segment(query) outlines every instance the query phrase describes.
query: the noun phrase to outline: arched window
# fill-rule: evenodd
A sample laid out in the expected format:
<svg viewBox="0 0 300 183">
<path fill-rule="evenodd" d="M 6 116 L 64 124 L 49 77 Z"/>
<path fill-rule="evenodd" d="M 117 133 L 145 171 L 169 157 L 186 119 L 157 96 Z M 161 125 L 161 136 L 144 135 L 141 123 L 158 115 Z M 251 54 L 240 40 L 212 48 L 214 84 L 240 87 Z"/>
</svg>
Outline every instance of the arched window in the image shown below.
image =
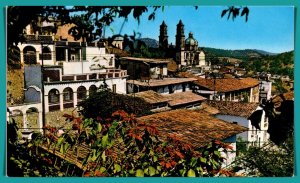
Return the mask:
<svg viewBox="0 0 300 183">
<path fill-rule="evenodd" d="M 63 98 L 64 102 L 67 101 L 73 101 L 73 90 L 69 87 L 68 87 L 64 89 L 63 92 Z"/>
<path fill-rule="evenodd" d="M 86 88 L 84 86 L 80 86 L 79 88 L 78 86 L 77 93 L 77 98 L 78 100 L 82 100 L 86 98 Z"/>
<path fill-rule="evenodd" d="M 52 89 L 51 91 L 50 89 L 48 96 L 48 100 L 50 104 L 55 104 L 59 103 L 59 91 L 56 89 Z"/>
<path fill-rule="evenodd" d="M 44 48 L 43 46 L 42 52 L 40 54 L 40 59 L 41 61 L 43 57 L 44 60 L 51 60 L 52 59 L 51 52 L 50 48 L 46 46 Z"/>
<path fill-rule="evenodd" d="M 73 98 L 73 92 L 72 88 L 68 87 L 64 89 L 63 92 L 63 104 L 64 108 L 69 108 L 74 107 Z"/>
<path fill-rule="evenodd" d="M 27 64 L 35 64 L 37 63 L 36 54 L 36 49 L 34 47 L 30 46 L 26 46 L 23 51 L 24 59 L 24 63 Z"/>
<path fill-rule="evenodd" d="M 97 89 L 98 88 L 94 85 L 91 85 L 89 88 L 89 95 L 91 95 L 95 93 L 96 93 Z"/>
</svg>

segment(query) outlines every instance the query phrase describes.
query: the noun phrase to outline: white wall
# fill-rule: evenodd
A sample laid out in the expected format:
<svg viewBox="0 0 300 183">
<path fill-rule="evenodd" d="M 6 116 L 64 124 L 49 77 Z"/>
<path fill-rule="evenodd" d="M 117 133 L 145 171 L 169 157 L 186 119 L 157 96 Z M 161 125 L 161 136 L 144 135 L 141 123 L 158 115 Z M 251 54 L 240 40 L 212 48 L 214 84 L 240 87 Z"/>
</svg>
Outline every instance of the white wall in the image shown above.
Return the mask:
<svg viewBox="0 0 300 183">
<path fill-rule="evenodd" d="M 216 118 L 223 120 L 227 122 L 237 122 L 239 126 L 240 125 L 243 126 L 247 128 L 250 128 L 249 124 L 249 120 L 246 119 L 248 118 L 238 116 L 226 115 L 220 114 L 215 115 Z M 248 138 L 250 134 L 247 131 L 237 135 L 237 137 L 241 137 L 243 140 L 247 141 L 251 140 Z"/>
<path fill-rule="evenodd" d="M 74 105 L 75 107 L 77 104 L 77 97 L 75 96 L 77 92 L 78 87 L 83 86 L 87 89 L 88 91 L 91 85 L 96 85 L 94 86 L 99 87 L 102 83 L 103 85 L 103 81 L 97 80 L 99 81 L 74 82 L 57 84 L 49 84 L 44 86 L 45 92 L 45 97 L 44 95 L 45 103 L 45 111 L 47 112 L 49 111 L 48 102 L 48 94 L 51 89 L 56 89 L 59 91 L 60 95 L 60 101 L 61 105 L 60 109 L 63 110 L 62 104 L 63 98 L 63 90 L 68 87 L 72 88 L 74 95 L 73 99 Z M 115 83 L 116 85 L 116 93 L 122 94 L 126 94 L 126 78 L 107 78 L 106 81 L 106 83 L 111 90 L 112 88 L 112 87 Z"/>
<path fill-rule="evenodd" d="M 267 133 L 268 126 L 264 126 L 265 122 L 265 113 L 263 110 L 263 114 L 261 119 L 260 126 L 261 130 L 257 130 L 254 126 L 251 125 L 251 121 L 249 120 L 245 117 L 235 116 L 229 115 L 225 115 L 219 114 L 215 115 L 216 118 L 229 122 L 236 122 L 240 125 L 245 127 L 249 129 L 248 131 L 242 133 L 237 135 L 237 137 L 241 137 L 244 141 L 247 141 L 251 143 L 253 142 L 257 143 L 256 146 L 259 143 L 261 143 L 260 145 L 265 142 L 269 139 L 269 135 Z M 257 110 L 261 110 L 263 108 L 259 107 L 258 106 Z"/>
<path fill-rule="evenodd" d="M 157 66 L 150 68 L 151 75 L 154 76 L 154 77 L 159 75 L 160 73 L 161 75 L 161 70 L 160 65 L 157 65 Z M 168 71 L 167 70 L 167 64 L 164 64 L 162 70 L 162 74 L 163 76 L 167 76 L 168 72 L 167 74 Z"/>
<path fill-rule="evenodd" d="M 227 149 L 228 152 L 227 153 L 223 152 L 223 151 L 222 147 L 220 150 L 221 152 L 221 156 L 226 158 L 222 164 L 222 167 L 226 167 L 232 164 L 234 161 L 236 157 L 236 146 L 237 136 L 235 135 L 233 136 L 232 136 L 226 139 L 222 140 L 223 142 L 228 143 L 229 143 L 229 145 L 233 148 L 231 149 Z"/>
<path fill-rule="evenodd" d="M 271 98 L 271 94 L 272 82 L 270 81 L 262 81 L 261 84 L 260 88 L 264 89 L 263 90 L 263 91 L 267 91 L 267 99 L 270 99 Z"/>
<path fill-rule="evenodd" d="M 100 64 L 101 66 L 105 66 L 107 68 L 114 68 L 115 66 L 115 55 L 113 54 L 106 54 L 105 49 L 106 48 L 91 47 L 87 47 L 86 50 L 86 60 L 94 62 L 94 64 Z M 111 61 L 112 59 L 112 65 L 109 65 L 109 61 Z"/>
<path fill-rule="evenodd" d="M 169 87 L 167 86 L 162 86 L 158 87 L 158 88 L 157 92 L 161 94 L 169 94 Z M 172 86 L 174 91 L 173 93 L 176 93 L 183 92 L 182 83 L 178 84 L 176 84 Z M 185 83 L 186 87 L 186 91 L 189 91 L 190 89 L 190 88 L 189 84 Z"/>
<path fill-rule="evenodd" d="M 199 66 L 206 66 L 205 58 L 205 54 L 202 50 L 199 55 Z"/>
</svg>

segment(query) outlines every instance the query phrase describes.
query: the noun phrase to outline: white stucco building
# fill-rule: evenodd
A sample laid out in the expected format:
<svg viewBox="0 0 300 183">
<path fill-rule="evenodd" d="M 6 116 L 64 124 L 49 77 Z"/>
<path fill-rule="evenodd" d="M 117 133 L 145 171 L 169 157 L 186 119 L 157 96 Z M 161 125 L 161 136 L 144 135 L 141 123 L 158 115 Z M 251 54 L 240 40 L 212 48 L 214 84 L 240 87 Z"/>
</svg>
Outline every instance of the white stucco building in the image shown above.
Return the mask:
<svg viewBox="0 0 300 183">
<path fill-rule="evenodd" d="M 223 120 L 230 123 L 234 123 L 248 128 L 247 131 L 237 135 L 237 137 L 246 142 L 248 146 L 262 146 L 266 142 L 267 142 L 269 138 L 269 134 L 267 133 L 268 125 L 268 120 L 262 108 L 258 103 L 245 103 L 241 102 L 221 101 L 206 101 L 207 107 L 212 107 L 216 109 L 214 112 L 214 116 L 219 119 Z M 249 118 L 254 112 L 260 110 L 262 113 L 260 122 L 256 125 L 261 129 L 257 129 L 254 124 L 252 124 Z M 204 109 L 205 111 L 205 106 Z"/>
<path fill-rule="evenodd" d="M 85 48 L 85 53 L 84 57 L 89 60 L 77 60 L 75 55 L 75 60 L 55 62 L 50 62 L 42 67 L 41 65 L 29 65 L 25 67 L 25 74 L 26 88 L 30 88 L 32 86 L 42 87 L 42 81 L 44 86 L 44 92 L 45 110 L 46 112 L 54 110 L 62 110 L 65 108 L 76 107 L 79 101 L 80 101 L 87 97 L 91 92 L 95 92 L 105 82 L 112 91 L 117 93 L 126 94 L 126 86 L 127 70 L 115 69 L 115 58 L 113 54 L 106 54 L 104 47 L 87 46 Z M 37 91 L 28 90 L 30 91 L 25 91 L 25 96 L 29 96 L 24 99 L 29 102 L 33 102 L 32 96 L 37 96 Z M 40 77 L 43 71 L 43 78 Z"/>
<path fill-rule="evenodd" d="M 126 94 L 126 90 L 127 70 L 115 69 L 115 55 L 106 53 L 105 44 L 100 42 L 94 43 L 79 42 L 63 40 L 55 41 L 54 36 L 46 35 L 27 35 L 28 41 L 24 44 L 18 44 L 17 46 L 20 51 L 20 60 L 24 67 L 24 97 L 25 95 L 24 104 L 16 106 L 9 106 L 12 116 L 22 116 L 23 120 L 23 127 L 27 128 L 27 116 L 28 111 L 33 111 L 37 113 L 38 117 L 38 127 L 42 127 L 41 117 L 42 109 L 42 99 L 44 99 L 45 112 L 60 110 L 62 111 L 66 108 L 71 108 L 76 107 L 78 103 L 94 92 L 100 87 L 105 85 L 114 92 L 121 94 Z M 44 88 L 44 96 L 41 95 Z"/>
</svg>

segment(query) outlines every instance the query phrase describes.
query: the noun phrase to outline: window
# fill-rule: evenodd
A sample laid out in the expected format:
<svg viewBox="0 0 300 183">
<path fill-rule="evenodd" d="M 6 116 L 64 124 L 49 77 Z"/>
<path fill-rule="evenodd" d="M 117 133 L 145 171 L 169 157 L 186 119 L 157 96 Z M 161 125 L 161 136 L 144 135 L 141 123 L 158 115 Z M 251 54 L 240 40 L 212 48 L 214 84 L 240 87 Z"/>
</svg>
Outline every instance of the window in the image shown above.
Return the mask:
<svg viewBox="0 0 300 183">
<path fill-rule="evenodd" d="M 59 91 L 55 89 L 54 89 L 50 91 L 49 92 L 49 97 L 48 95 L 49 99 L 49 103 L 59 103 Z"/>
<path fill-rule="evenodd" d="M 77 90 L 77 96 L 78 100 L 82 100 L 86 98 L 86 88 L 84 86 L 80 86 Z"/>
<path fill-rule="evenodd" d="M 91 85 L 89 89 L 89 95 L 93 94 L 97 92 L 97 87 L 95 85 Z"/>
<path fill-rule="evenodd" d="M 75 59 L 75 55 L 73 53 L 71 56 L 71 61 L 74 61 Z"/>
<path fill-rule="evenodd" d="M 116 93 L 116 84 L 114 84 L 113 83 L 112 88 L 113 93 Z"/>
<path fill-rule="evenodd" d="M 109 66 L 113 66 L 113 57 L 111 57 L 109 62 Z"/>
<path fill-rule="evenodd" d="M 63 93 L 63 97 L 64 101 L 72 101 L 73 99 L 73 92 L 71 88 L 67 88 L 65 89 L 64 89 Z"/>
<path fill-rule="evenodd" d="M 168 86 L 169 92 L 169 94 L 174 93 L 174 87 L 171 85 Z"/>
</svg>

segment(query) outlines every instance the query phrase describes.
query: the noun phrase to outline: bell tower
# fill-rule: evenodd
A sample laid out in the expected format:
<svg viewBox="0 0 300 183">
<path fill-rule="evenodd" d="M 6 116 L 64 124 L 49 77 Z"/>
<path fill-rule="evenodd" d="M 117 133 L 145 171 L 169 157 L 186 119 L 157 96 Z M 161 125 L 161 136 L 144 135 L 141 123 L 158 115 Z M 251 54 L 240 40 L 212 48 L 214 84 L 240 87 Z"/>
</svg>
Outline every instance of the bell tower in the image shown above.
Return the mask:
<svg viewBox="0 0 300 183">
<path fill-rule="evenodd" d="M 184 29 L 184 25 L 181 20 L 180 20 L 178 24 L 177 23 L 176 39 L 176 50 L 178 51 L 183 50 L 185 45 L 184 44 L 185 40 Z"/>
<path fill-rule="evenodd" d="M 160 26 L 159 44 L 159 48 L 164 49 L 162 50 L 166 50 L 168 47 L 168 39 L 167 30 L 167 26 L 164 21 L 163 21 L 161 25 Z"/>
</svg>

